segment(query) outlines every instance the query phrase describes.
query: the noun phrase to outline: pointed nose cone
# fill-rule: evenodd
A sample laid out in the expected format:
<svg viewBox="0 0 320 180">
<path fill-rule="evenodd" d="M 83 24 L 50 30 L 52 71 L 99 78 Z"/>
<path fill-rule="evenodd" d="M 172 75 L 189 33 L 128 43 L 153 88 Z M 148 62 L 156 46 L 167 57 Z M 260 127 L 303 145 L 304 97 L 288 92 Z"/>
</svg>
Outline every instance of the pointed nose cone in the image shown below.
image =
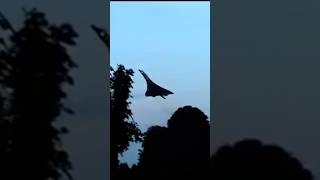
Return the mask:
<svg viewBox="0 0 320 180">
<path fill-rule="evenodd" d="M 92 23 L 90 27 L 95 31 L 98 31 L 98 28 L 94 25 Z"/>
</svg>

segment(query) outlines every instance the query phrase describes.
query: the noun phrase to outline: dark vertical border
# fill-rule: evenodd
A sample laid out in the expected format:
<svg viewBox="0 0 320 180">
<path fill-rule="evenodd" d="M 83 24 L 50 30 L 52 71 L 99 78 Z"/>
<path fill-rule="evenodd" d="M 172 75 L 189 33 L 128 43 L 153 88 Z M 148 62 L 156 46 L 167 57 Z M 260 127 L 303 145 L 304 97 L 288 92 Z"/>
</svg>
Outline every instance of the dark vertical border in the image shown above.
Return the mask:
<svg viewBox="0 0 320 180">
<path fill-rule="evenodd" d="M 105 73 L 107 82 L 106 99 L 107 100 L 106 105 L 107 111 L 106 109 L 107 124 L 106 122 L 107 128 L 106 136 L 107 142 L 107 169 L 106 171 L 108 180 L 110 179 L 110 87 L 110 78 L 109 73 L 111 72 L 107 69 L 110 67 L 110 53 L 111 45 L 110 48 L 107 52 L 106 63 L 105 68 L 106 66 L 106 72 L 108 73 Z M 107 0 L 104 6 L 105 6 L 106 10 L 106 28 L 110 35 L 110 2 L 111 1 Z"/>
<path fill-rule="evenodd" d="M 215 105 L 216 107 L 215 98 L 216 95 L 215 90 L 215 67 L 216 69 L 215 62 L 215 54 L 216 54 L 214 50 L 214 38 L 216 33 L 215 32 L 214 24 L 216 15 L 216 1 L 210 1 L 210 152 L 211 156 L 213 153 L 213 149 L 214 145 L 213 146 L 214 141 L 213 130 L 214 130 L 215 112 Z"/>
</svg>

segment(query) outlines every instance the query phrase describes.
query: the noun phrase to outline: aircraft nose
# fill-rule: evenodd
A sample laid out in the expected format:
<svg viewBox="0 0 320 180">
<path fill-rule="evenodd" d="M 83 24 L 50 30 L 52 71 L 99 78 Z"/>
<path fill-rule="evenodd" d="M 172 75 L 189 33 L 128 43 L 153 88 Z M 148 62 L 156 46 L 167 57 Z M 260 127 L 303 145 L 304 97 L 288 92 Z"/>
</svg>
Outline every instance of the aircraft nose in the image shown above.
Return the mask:
<svg viewBox="0 0 320 180">
<path fill-rule="evenodd" d="M 92 29 L 96 29 L 96 26 L 92 24 L 90 25 Z"/>
</svg>

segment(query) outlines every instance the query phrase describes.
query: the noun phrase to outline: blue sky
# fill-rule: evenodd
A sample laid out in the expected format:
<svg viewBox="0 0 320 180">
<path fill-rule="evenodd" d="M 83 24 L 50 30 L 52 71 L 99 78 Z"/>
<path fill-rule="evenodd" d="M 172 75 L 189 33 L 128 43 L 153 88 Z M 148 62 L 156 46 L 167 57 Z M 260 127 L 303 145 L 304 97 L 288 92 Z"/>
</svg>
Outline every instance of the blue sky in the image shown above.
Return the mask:
<svg viewBox="0 0 320 180">
<path fill-rule="evenodd" d="M 133 117 L 143 132 L 152 125 L 166 125 L 167 121 L 175 110 L 179 107 L 187 105 L 191 105 L 200 108 L 209 118 L 210 112 L 210 6 L 209 2 L 111 2 L 110 12 L 111 46 L 110 64 L 114 67 L 118 64 L 123 64 L 127 68 L 132 68 L 135 72 L 133 79 L 134 81 L 132 93 L 133 97 L 131 106 L 133 113 Z M 144 70 L 153 81 L 159 85 L 175 93 L 164 99 L 157 97 L 145 97 L 146 83 L 138 69 Z M 130 164 L 136 161 L 138 145 L 133 145 L 129 151 L 123 155 L 122 161 L 126 161 Z"/>
</svg>

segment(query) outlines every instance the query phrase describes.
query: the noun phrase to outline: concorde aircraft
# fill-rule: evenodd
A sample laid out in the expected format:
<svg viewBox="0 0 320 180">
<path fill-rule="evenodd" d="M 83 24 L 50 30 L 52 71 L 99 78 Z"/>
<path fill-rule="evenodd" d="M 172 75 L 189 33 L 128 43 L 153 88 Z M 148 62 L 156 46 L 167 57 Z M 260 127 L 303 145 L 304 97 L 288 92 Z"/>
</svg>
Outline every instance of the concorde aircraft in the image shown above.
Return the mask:
<svg viewBox="0 0 320 180">
<path fill-rule="evenodd" d="M 139 69 L 140 72 L 145 79 L 147 84 L 147 89 L 145 93 L 145 96 L 150 96 L 154 97 L 156 96 L 160 96 L 165 99 L 165 95 L 166 96 L 170 94 L 172 94 L 174 93 L 170 91 L 161 87 L 153 82 L 147 75 L 145 72 Z"/>
<path fill-rule="evenodd" d="M 100 28 L 94 25 L 91 25 L 91 28 L 96 32 L 98 36 L 109 49 L 110 47 L 110 37 L 108 33 L 107 33 L 105 29 Z"/>
</svg>

